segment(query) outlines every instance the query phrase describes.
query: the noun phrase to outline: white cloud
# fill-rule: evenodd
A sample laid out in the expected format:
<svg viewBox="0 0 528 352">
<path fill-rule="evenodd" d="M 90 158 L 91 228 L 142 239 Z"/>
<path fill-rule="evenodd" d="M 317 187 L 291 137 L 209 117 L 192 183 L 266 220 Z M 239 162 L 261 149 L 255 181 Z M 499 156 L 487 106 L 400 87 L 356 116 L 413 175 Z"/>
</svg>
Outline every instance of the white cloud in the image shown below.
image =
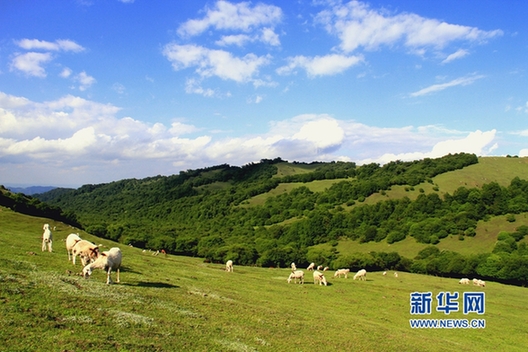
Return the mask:
<svg viewBox="0 0 528 352">
<path fill-rule="evenodd" d="M 215 91 L 212 89 L 208 88 L 204 88 L 201 86 L 201 82 L 195 79 L 187 79 L 186 82 L 185 89 L 186 93 L 192 94 L 196 94 L 201 95 L 205 97 L 213 97 L 217 95 Z"/>
<path fill-rule="evenodd" d="M 65 40 L 59 39 L 54 42 L 44 41 L 36 39 L 23 39 L 15 42 L 21 48 L 28 50 L 58 51 L 66 51 L 80 52 L 85 50 L 85 48 L 71 40 Z"/>
<path fill-rule="evenodd" d="M 280 46 L 280 42 L 279 37 L 271 28 L 263 28 L 260 34 L 251 35 L 245 34 L 227 35 L 223 36 L 214 43 L 219 46 L 224 46 L 235 45 L 241 47 L 247 44 L 247 43 L 260 42 L 273 46 Z"/>
<path fill-rule="evenodd" d="M 341 145 L 343 142 L 345 134 L 343 128 L 341 128 L 335 119 L 327 118 L 321 118 L 314 121 L 309 121 L 304 124 L 297 133 L 292 136 L 293 140 L 307 141 L 313 144 L 317 149 L 325 149 L 335 147 Z"/>
<path fill-rule="evenodd" d="M 192 44 L 186 45 L 180 45 L 172 43 L 166 45 L 163 50 L 163 55 L 171 62 L 174 69 L 179 70 L 191 67 L 196 67 L 196 73 L 203 77 L 211 77 L 215 76 L 225 80 L 232 80 L 241 83 L 252 81 L 253 77 L 257 75 L 260 67 L 268 64 L 270 60 L 270 56 L 259 56 L 250 53 L 242 57 L 236 57 L 224 50 L 213 50 Z"/>
<path fill-rule="evenodd" d="M 425 95 L 444 90 L 451 87 L 460 86 L 464 86 L 469 85 L 480 79 L 486 77 L 482 75 L 470 75 L 472 76 L 461 77 L 445 83 L 439 84 L 435 84 L 417 91 L 410 94 L 411 97 L 416 97 Z"/>
<path fill-rule="evenodd" d="M 463 132 L 448 130 L 439 126 L 430 126 L 391 128 L 380 128 L 348 120 L 340 120 L 325 114 L 308 114 L 270 123 L 268 132 L 220 138 L 218 134 L 187 123 L 182 120 L 173 121 L 169 126 L 159 122 L 146 123 L 130 117 L 116 118 L 119 108 L 108 104 L 102 104 L 69 95 L 53 101 L 37 103 L 22 97 L 11 96 L 0 92 L 0 171 L 4 177 L 15 177 L 23 170 L 29 175 L 40 175 L 34 181 L 56 184 L 105 182 L 125 178 L 177 173 L 179 170 L 197 168 L 225 163 L 240 165 L 266 158 L 282 157 L 287 160 L 310 161 L 352 160 L 358 162 L 387 162 L 393 160 L 411 160 L 427 157 L 439 157 L 449 153 L 467 152 L 482 155 L 489 153 L 497 146 L 495 130 L 487 131 Z"/>
<path fill-rule="evenodd" d="M 84 91 L 87 89 L 96 82 L 95 78 L 91 76 L 90 76 L 84 71 L 75 76 L 75 80 L 79 82 L 79 90 Z"/>
<path fill-rule="evenodd" d="M 273 46 L 280 46 L 280 42 L 278 34 L 275 33 L 273 29 L 269 28 L 265 28 L 261 30 L 260 40 L 263 42 Z"/>
<path fill-rule="evenodd" d="M 43 65 L 54 59 L 52 52 L 70 52 L 80 52 L 84 50 L 84 48 L 73 41 L 60 39 L 53 42 L 43 41 L 36 39 L 24 39 L 14 42 L 21 48 L 27 50 L 38 50 L 47 51 L 43 53 L 32 51 L 25 53 L 17 53 L 12 60 L 10 66 L 11 70 L 20 70 L 28 75 L 43 78 L 47 76 L 46 72 Z M 72 71 L 66 68 L 61 72 L 60 76 L 66 78 Z"/>
<path fill-rule="evenodd" d="M 59 75 L 59 76 L 63 78 L 67 78 L 71 76 L 72 72 L 72 70 L 68 68 L 64 68 Z"/>
<path fill-rule="evenodd" d="M 528 149 L 521 149 L 519 152 L 519 157 L 528 157 Z"/>
<path fill-rule="evenodd" d="M 479 156 L 486 156 L 498 147 L 498 144 L 494 142 L 496 138 L 496 129 L 483 132 L 479 130 L 470 133 L 463 138 L 453 139 L 445 139 L 438 142 L 433 146 L 431 150 L 424 152 L 409 152 L 397 154 L 391 153 L 383 154 L 381 157 L 363 160 L 361 163 L 377 162 L 382 164 L 397 160 L 408 161 L 426 158 L 438 158 L 446 155 L 464 152 L 467 153 L 473 153 Z"/>
<path fill-rule="evenodd" d="M 247 32 L 259 27 L 273 25 L 281 21 L 282 17 L 282 10 L 276 6 L 259 3 L 252 7 L 250 2 L 231 3 L 227 1 L 217 1 L 212 8 L 205 9 L 205 16 L 201 19 L 196 19 L 190 20 L 182 24 L 178 29 L 178 33 L 183 36 L 192 36 L 200 34 L 212 27 L 218 30 L 239 30 Z"/>
<path fill-rule="evenodd" d="M 43 78 L 47 76 L 46 72 L 43 65 L 53 59 L 52 53 L 46 53 L 28 52 L 30 53 L 19 54 L 14 57 L 11 63 L 11 70 L 18 70 L 23 72 L 28 75 Z"/>
<path fill-rule="evenodd" d="M 322 11 L 317 15 L 317 20 L 324 25 L 328 32 L 337 36 L 341 41 L 339 46 L 345 53 L 349 53 L 361 47 L 370 50 L 375 50 L 382 46 L 392 46 L 401 43 L 406 47 L 412 50 L 423 50 L 427 48 L 441 49 L 455 41 L 482 42 L 504 34 L 501 30 L 486 31 L 473 27 L 451 24 L 434 19 L 428 19 L 412 13 L 405 13 L 393 15 L 384 10 L 371 9 L 368 4 L 355 0 L 344 4 L 338 3 L 329 10 Z"/>
<path fill-rule="evenodd" d="M 312 77 L 330 75 L 334 75 L 343 72 L 349 68 L 363 62 L 363 56 L 348 56 L 336 54 L 329 54 L 331 55 L 311 57 L 299 56 L 288 58 L 289 63 L 288 64 L 277 69 L 277 73 L 283 75 L 292 74 L 298 67 L 306 70 L 308 76 Z"/>
<path fill-rule="evenodd" d="M 220 40 L 216 41 L 215 44 L 219 46 L 228 46 L 230 45 L 243 46 L 247 43 L 253 41 L 253 39 L 251 36 L 244 34 L 239 34 L 237 35 L 232 35 L 222 36 Z"/>
<path fill-rule="evenodd" d="M 112 89 L 117 93 L 121 95 L 125 93 L 126 89 L 124 85 L 120 83 L 115 83 L 112 85 Z"/>
<path fill-rule="evenodd" d="M 463 49 L 459 49 L 454 53 L 447 56 L 442 62 L 442 64 L 448 63 L 455 60 L 462 58 L 468 55 L 469 55 L 469 53 L 468 51 Z"/>
</svg>

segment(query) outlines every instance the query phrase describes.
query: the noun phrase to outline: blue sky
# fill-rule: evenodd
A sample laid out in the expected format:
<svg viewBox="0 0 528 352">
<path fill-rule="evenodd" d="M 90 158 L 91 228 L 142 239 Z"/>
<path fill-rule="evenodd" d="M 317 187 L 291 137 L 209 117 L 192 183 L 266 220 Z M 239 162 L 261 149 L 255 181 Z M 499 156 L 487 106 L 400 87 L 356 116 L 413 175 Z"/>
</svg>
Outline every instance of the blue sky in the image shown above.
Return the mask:
<svg viewBox="0 0 528 352">
<path fill-rule="evenodd" d="M 280 157 L 290 161 L 353 161 L 359 164 L 440 157 L 448 153 L 469 152 L 482 156 L 507 155 L 528 156 L 528 6 L 522 1 L 450 1 L 390 0 L 368 1 L 307 0 L 247 2 L 229 1 L 52 0 L 44 2 L 5 1 L 0 4 L 0 184 L 70 186 L 160 175 L 221 164 L 242 165 L 263 159 Z"/>
</svg>

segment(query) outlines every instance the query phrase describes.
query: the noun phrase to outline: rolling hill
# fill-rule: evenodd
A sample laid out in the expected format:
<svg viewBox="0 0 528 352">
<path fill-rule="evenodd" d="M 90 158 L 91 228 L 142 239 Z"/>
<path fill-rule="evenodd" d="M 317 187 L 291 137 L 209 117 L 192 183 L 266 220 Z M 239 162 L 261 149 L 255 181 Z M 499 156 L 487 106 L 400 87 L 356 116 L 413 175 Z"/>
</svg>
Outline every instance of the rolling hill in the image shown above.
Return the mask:
<svg viewBox="0 0 528 352">
<path fill-rule="evenodd" d="M 370 270 L 394 269 L 412 272 L 446 276 L 478 275 L 490 279 L 524 285 L 528 280 L 526 237 L 528 230 L 526 216 L 528 209 L 528 184 L 523 177 L 528 169 L 527 158 L 479 158 L 470 154 L 455 154 L 436 159 L 427 159 L 411 162 L 394 162 L 382 166 L 375 164 L 358 166 L 353 163 L 290 163 L 279 158 L 241 167 L 221 165 L 199 170 L 190 170 L 169 177 L 158 176 L 140 180 L 132 179 L 97 185 L 86 185 L 75 190 L 58 189 L 36 196 L 41 200 L 75 214 L 80 223 L 89 233 L 141 248 L 162 249 L 174 254 L 202 257 L 211 262 L 222 262 L 232 258 L 238 265 L 250 265 L 284 267 L 293 261 L 302 265 L 315 262 L 332 267 L 366 268 Z M 511 266 L 521 266 L 518 270 L 511 270 Z"/>
<path fill-rule="evenodd" d="M 155 256 L 140 249 L 97 237 L 55 220 L 25 215 L 0 206 L 0 334 L 0 349 L 11 351 L 69 351 L 86 350 L 109 351 L 405 351 L 524 351 L 525 330 L 528 320 L 525 310 L 526 288 L 490 282 L 484 287 L 460 285 L 458 280 L 403 272 L 396 279 L 391 272 L 385 277 L 379 272 L 368 272 L 366 282 L 332 277 L 333 272 L 327 272 L 328 286 L 314 285 L 309 271 L 304 285 L 286 283 L 289 269 L 243 266 L 235 265 L 233 273 L 224 272 L 222 264 L 204 263 L 203 259 L 176 255 Z M 78 276 L 81 268 L 68 262 L 64 240 L 70 232 L 78 232 L 82 237 L 107 247 L 119 246 L 124 253 L 120 284 L 105 285 L 105 273 L 97 270 L 89 280 Z M 458 299 L 461 308 L 448 315 L 434 308 L 439 306 L 435 296 L 446 292 L 463 294 L 469 292 L 485 292 L 485 309 L 483 314 L 462 312 L 462 298 Z M 411 315 L 410 294 L 432 292 L 433 300 L 431 314 Z M 411 328 L 410 321 L 418 318 L 453 324 L 476 319 L 477 328 Z M 40 237 L 44 222 L 50 223 L 54 236 L 54 252 L 40 252 Z"/>
</svg>

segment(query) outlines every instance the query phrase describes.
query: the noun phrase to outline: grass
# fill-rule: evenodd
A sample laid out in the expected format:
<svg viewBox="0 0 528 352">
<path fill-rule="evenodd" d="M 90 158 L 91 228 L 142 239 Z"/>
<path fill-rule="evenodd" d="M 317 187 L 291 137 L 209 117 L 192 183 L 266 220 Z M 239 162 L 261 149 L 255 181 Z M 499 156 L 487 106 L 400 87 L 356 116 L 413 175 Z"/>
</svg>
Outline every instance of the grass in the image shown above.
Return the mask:
<svg viewBox="0 0 528 352">
<path fill-rule="evenodd" d="M 54 253 L 40 252 L 41 225 L 49 220 L 21 215 L 4 208 L 0 209 L 0 351 L 76 351 L 80 350 L 107 351 L 464 351 L 498 350 L 523 351 L 528 317 L 525 313 L 527 289 L 488 282 L 486 288 L 458 285 L 457 280 L 404 273 L 383 277 L 380 272 L 369 273 L 367 282 L 331 278 L 333 273 L 327 273 L 329 287 L 313 285 L 309 271 L 304 285 L 287 284 L 288 269 L 235 266 L 235 273 L 226 273 L 220 264 L 205 263 L 199 258 L 171 256 L 153 256 L 136 248 L 120 246 L 123 252 L 123 267 L 120 284 L 106 286 L 104 273 L 98 270 L 87 281 L 76 274 L 82 269 L 69 263 L 63 241 L 69 233 L 78 231 L 60 223 L 50 222 L 54 232 Z M 483 316 L 467 315 L 455 311 L 448 316 L 435 311 L 424 318 L 486 318 L 486 329 L 413 329 L 409 327 L 410 312 L 409 295 L 413 291 L 438 293 L 444 291 L 486 291 L 486 311 Z M 110 247 L 117 244 L 79 232 L 82 237 Z"/>
</svg>

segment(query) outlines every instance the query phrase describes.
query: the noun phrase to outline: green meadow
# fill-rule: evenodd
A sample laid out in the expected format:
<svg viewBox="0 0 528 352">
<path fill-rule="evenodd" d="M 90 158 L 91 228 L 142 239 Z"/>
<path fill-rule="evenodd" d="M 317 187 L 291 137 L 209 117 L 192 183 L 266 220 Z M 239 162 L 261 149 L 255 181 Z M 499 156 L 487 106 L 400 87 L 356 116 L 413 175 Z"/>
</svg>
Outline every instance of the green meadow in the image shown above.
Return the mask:
<svg viewBox="0 0 528 352">
<path fill-rule="evenodd" d="M 332 277 L 334 272 L 327 272 L 328 286 L 314 285 L 311 273 L 305 270 L 305 285 L 287 283 L 289 268 L 234 267 L 234 273 L 224 272 L 222 264 L 206 263 L 200 258 L 154 255 L 150 252 L 97 238 L 58 222 L 22 215 L 5 208 L 0 209 L 0 351 L 525 351 L 528 316 L 526 308 L 527 288 L 488 282 L 485 288 L 457 284 L 458 280 L 401 272 L 397 278 L 390 271 L 386 277 L 380 272 L 369 272 L 365 281 Z M 123 252 L 123 265 L 120 283 L 106 285 L 104 271 L 96 270 L 89 280 L 78 275 L 82 268 L 68 262 L 64 239 L 71 232 L 79 232 L 82 237 L 107 247 L 119 246 Z M 461 309 L 448 315 L 436 311 L 436 295 L 441 292 L 459 292 L 461 296 L 464 291 L 485 292 L 485 313 L 464 315 Z M 408 321 L 414 318 L 443 319 L 485 319 L 485 329 L 412 329 Z M 433 293 L 432 314 L 420 316 L 410 315 L 410 296 L 411 292 L 429 292 Z M 54 237 L 54 252 L 41 252 L 42 224 L 50 222 Z"/>
</svg>

